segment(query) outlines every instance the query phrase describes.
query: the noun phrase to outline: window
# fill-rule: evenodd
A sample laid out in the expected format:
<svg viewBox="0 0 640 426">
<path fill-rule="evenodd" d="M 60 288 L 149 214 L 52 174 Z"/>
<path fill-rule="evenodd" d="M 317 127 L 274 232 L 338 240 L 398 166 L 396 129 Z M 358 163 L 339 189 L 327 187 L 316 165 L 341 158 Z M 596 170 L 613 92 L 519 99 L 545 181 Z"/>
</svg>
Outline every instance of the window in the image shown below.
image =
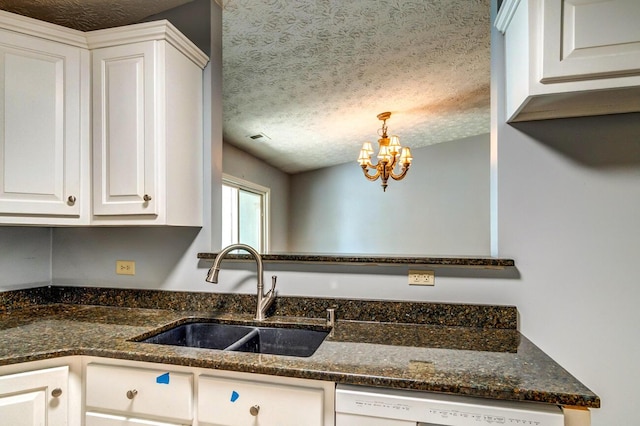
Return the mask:
<svg viewBox="0 0 640 426">
<path fill-rule="evenodd" d="M 261 253 L 268 253 L 268 211 L 269 189 L 253 183 L 227 175 L 223 175 L 222 184 L 222 248 L 238 242 L 252 246 Z"/>
</svg>

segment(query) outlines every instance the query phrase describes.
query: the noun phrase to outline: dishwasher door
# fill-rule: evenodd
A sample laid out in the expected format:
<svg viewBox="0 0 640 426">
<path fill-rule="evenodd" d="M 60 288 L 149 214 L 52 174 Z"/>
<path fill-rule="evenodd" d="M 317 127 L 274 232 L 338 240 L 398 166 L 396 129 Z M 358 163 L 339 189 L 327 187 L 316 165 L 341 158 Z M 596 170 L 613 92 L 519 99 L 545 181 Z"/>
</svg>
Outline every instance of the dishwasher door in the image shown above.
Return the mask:
<svg viewBox="0 0 640 426">
<path fill-rule="evenodd" d="M 564 426 L 564 416 L 562 410 L 554 405 L 524 402 L 504 401 L 451 395 L 418 391 L 376 388 L 338 384 L 336 390 L 336 426 L 485 426 L 510 425 Z"/>
<path fill-rule="evenodd" d="M 365 416 L 357 414 L 336 413 L 336 419 L 335 426 L 417 426 L 415 425 L 424 426 L 430 426 L 424 423 L 419 424 L 414 421 L 398 420 L 386 418 Z"/>
</svg>

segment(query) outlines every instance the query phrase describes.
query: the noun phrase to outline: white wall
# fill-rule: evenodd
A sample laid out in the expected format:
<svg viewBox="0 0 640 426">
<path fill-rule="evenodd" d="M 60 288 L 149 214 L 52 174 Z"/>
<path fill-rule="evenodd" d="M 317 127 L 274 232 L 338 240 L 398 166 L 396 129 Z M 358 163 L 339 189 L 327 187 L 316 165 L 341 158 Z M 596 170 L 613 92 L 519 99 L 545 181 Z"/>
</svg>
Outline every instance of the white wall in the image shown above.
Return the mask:
<svg viewBox="0 0 640 426">
<path fill-rule="evenodd" d="M 414 161 L 406 177 L 401 181 L 389 180 L 386 192 L 382 190 L 380 180 L 371 182 L 366 179 L 356 161 L 295 175 L 291 178 L 291 221 L 289 250 L 293 252 L 442 255 L 490 255 L 489 206 L 489 135 L 485 134 L 413 150 Z"/>
<path fill-rule="evenodd" d="M 270 188 L 270 219 L 269 240 L 270 252 L 285 252 L 289 251 L 287 244 L 289 217 L 289 205 L 290 183 L 289 175 L 273 167 L 230 144 L 223 144 L 223 173 Z"/>
<path fill-rule="evenodd" d="M 43 285 L 49 285 L 51 281 L 51 231 L 46 228 L 0 227 L 0 291 L 32 287 Z"/>
</svg>

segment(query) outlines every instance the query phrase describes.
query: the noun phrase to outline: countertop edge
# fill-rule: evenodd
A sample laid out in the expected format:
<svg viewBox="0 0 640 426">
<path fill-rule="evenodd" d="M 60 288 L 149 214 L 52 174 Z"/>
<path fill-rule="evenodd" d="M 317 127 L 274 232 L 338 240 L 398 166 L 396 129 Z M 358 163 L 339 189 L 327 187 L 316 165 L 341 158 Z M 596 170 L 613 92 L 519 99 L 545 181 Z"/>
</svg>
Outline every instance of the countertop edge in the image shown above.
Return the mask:
<svg viewBox="0 0 640 426">
<path fill-rule="evenodd" d="M 210 369 L 277 376 L 301 379 L 317 380 L 345 384 L 441 393 L 459 396 L 464 396 L 520 402 L 534 402 L 538 403 L 591 408 L 600 408 L 601 404 L 599 397 L 595 395 L 591 397 L 584 395 L 578 396 L 570 394 L 551 392 L 542 395 L 538 392 L 525 390 L 515 392 L 507 388 L 502 390 L 470 388 L 460 386 L 442 385 L 435 383 L 428 383 L 418 380 L 393 378 L 358 374 L 344 374 L 325 371 L 303 370 L 294 368 L 276 367 L 256 367 L 249 363 L 228 363 L 212 360 L 195 359 L 183 357 L 169 358 L 140 353 L 133 354 L 128 352 L 106 349 L 84 348 L 74 348 L 41 353 L 9 359 L 0 359 L 0 367 L 28 362 L 47 360 L 69 356 L 85 356 L 172 365 L 186 367 Z"/>
<path fill-rule="evenodd" d="M 514 259 L 473 256 L 402 256 L 368 255 L 345 255 L 283 253 L 285 254 L 260 254 L 264 263 L 305 263 L 333 265 L 383 265 L 387 266 L 400 265 L 424 265 L 503 269 L 509 267 L 515 267 Z M 253 259 L 248 255 L 244 254 L 227 254 L 224 261 L 248 261 Z M 217 252 L 201 252 L 197 254 L 197 259 L 212 260 L 217 256 Z"/>
</svg>

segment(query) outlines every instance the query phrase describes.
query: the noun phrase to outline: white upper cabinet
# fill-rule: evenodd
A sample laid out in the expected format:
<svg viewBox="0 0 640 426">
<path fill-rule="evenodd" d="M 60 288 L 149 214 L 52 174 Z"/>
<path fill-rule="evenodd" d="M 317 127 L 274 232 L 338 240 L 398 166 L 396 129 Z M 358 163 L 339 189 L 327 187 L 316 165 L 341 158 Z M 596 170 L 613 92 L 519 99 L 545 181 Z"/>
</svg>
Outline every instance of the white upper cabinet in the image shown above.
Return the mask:
<svg viewBox="0 0 640 426">
<path fill-rule="evenodd" d="M 53 225 L 156 225 L 201 226 L 203 211 L 203 70 L 209 59 L 166 20 L 84 33 L 6 12 L 0 11 L 0 224 Z"/>
<path fill-rule="evenodd" d="M 506 113 L 509 122 L 554 118 L 586 116 L 640 111 L 640 11 L 640 0 L 505 0 L 496 19 L 496 27 L 505 34 L 506 96 Z"/>
<path fill-rule="evenodd" d="M 93 136 L 93 207 L 92 224 L 143 224 L 200 226 L 202 222 L 202 139 L 203 119 L 202 70 L 207 62 L 207 57 L 195 47 L 166 20 L 86 33 L 92 56 Z"/>
<path fill-rule="evenodd" d="M 155 61 L 154 42 L 146 42 L 96 50 L 92 52 L 93 72 L 93 140 L 94 144 L 93 159 L 93 215 L 158 215 L 155 181 L 155 157 L 157 133 L 154 128 L 157 107 L 154 83 L 158 72 Z"/>
<path fill-rule="evenodd" d="M 89 56 L 84 39 L 83 33 L 2 12 L 0 16 L 0 223 L 59 224 L 87 224 L 89 217 L 89 164 L 88 127 L 89 95 L 87 85 L 89 70 Z"/>
</svg>

